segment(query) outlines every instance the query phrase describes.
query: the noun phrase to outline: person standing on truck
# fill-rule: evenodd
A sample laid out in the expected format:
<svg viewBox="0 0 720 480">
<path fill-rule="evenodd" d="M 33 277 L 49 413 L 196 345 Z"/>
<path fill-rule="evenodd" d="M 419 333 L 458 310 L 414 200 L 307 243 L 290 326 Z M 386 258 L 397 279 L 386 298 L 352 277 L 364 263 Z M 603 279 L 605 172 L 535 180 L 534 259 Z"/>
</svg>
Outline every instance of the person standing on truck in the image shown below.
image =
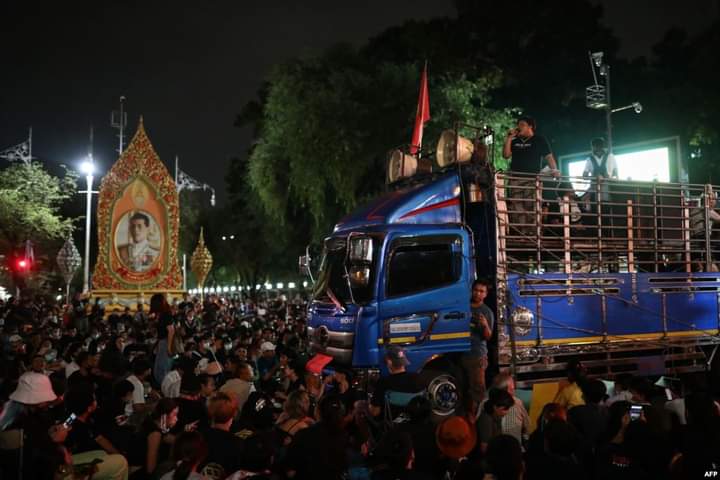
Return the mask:
<svg viewBox="0 0 720 480">
<path fill-rule="evenodd" d="M 472 283 L 471 302 L 471 319 L 470 323 L 471 343 L 470 351 L 463 356 L 463 364 L 469 380 L 470 396 L 477 405 L 484 397 L 486 388 L 485 373 L 488 366 L 488 353 L 487 342 L 491 337 L 494 324 L 494 315 L 492 311 L 484 302 L 490 287 L 489 281 L 482 279 L 477 279 Z"/>
<path fill-rule="evenodd" d="M 510 167 L 512 172 L 524 174 L 538 174 L 546 161 L 554 177 L 560 177 L 556 160 L 545 137 L 535 134 L 537 124 L 533 118 L 525 116 L 517 120 L 516 127 L 508 131 L 504 142 L 502 155 L 504 159 L 511 159 Z M 535 205 L 535 178 L 526 177 L 524 178 L 514 178 L 509 181 L 510 194 L 505 197 L 511 199 L 508 203 L 508 210 L 512 211 L 511 223 L 521 224 L 514 230 L 524 235 L 532 235 L 535 231 L 529 224 L 534 223 Z"/>
<path fill-rule="evenodd" d="M 716 252 L 711 250 L 711 258 L 706 260 L 706 250 L 705 246 L 706 236 L 706 232 L 710 232 L 710 237 L 712 237 L 713 227 L 715 223 L 720 223 L 720 214 L 716 208 L 717 198 L 717 194 L 710 188 L 707 194 L 703 195 L 706 205 L 699 205 L 690 209 L 690 220 L 689 218 L 691 241 L 691 253 L 694 264 L 695 270 L 701 272 L 706 271 L 715 272 L 719 271 L 718 267 L 714 260 Z"/>
<path fill-rule="evenodd" d="M 595 179 L 618 179 L 618 174 L 617 165 L 614 155 L 608 151 L 604 138 L 598 138 L 591 140 L 591 153 L 586 161 L 583 172 L 583 177 L 591 177 Z M 604 191 L 602 197 L 606 197 L 607 190 Z"/>
<path fill-rule="evenodd" d="M 597 214 L 598 212 L 598 203 L 605 204 L 611 201 L 608 186 L 605 180 L 618 178 L 617 166 L 614 155 L 607 150 L 606 141 L 602 138 L 594 138 L 591 142 L 591 154 L 586 160 L 583 172 L 583 177 L 593 178 L 585 197 L 586 199 L 587 210 Z M 613 213 L 609 205 L 604 205 L 601 214 Z M 612 215 L 608 219 L 612 224 Z"/>
</svg>

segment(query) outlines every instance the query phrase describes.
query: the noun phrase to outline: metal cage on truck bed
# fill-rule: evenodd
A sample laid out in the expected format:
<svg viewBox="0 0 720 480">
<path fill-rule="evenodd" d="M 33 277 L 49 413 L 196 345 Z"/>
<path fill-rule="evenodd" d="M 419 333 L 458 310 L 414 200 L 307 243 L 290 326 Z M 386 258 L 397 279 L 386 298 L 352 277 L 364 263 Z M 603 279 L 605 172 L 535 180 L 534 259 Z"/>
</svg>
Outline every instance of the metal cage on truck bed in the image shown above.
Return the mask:
<svg viewBox="0 0 720 480">
<path fill-rule="evenodd" d="M 711 226 L 720 216 L 714 210 L 715 195 L 712 186 L 647 182 L 640 182 L 518 174 L 496 173 L 494 194 L 497 211 L 497 278 L 499 363 L 513 366 L 520 380 L 529 380 L 563 368 L 569 356 L 581 355 L 594 373 L 684 371 L 701 369 L 709 365 L 720 341 L 719 331 L 720 319 L 720 236 Z"/>
</svg>

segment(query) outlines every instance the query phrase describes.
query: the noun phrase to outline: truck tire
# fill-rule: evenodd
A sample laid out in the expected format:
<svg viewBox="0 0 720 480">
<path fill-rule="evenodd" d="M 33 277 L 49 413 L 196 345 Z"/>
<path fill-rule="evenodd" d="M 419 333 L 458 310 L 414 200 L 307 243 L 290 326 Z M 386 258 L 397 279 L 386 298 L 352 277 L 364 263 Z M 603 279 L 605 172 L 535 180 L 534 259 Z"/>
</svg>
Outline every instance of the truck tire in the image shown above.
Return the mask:
<svg viewBox="0 0 720 480">
<path fill-rule="evenodd" d="M 434 415 L 438 417 L 445 417 L 453 414 L 461 405 L 462 391 L 457 378 L 450 373 L 437 371 L 429 371 L 425 373 L 430 379 L 427 385 L 428 398 L 430 399 Z"/>
</svg>

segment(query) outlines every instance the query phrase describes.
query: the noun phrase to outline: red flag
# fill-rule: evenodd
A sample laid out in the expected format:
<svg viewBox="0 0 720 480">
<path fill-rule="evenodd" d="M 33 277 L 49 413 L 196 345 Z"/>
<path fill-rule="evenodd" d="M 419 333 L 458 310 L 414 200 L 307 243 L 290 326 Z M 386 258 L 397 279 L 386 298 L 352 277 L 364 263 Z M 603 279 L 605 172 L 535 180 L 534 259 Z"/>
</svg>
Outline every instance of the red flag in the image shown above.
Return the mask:
<svg viewBox="0 0 720 480">
<path fill-rule="evenodd" d="M 421 76 L 420 89 L 415 124 L 412 137 L 410 151 L 412 154 L 416 154 L 419 150 L 422 144 L 422 139 L 424 124 L 426 122 L 430 119 L 429 102 L 429 98 L 427 82 L 427 62 Z"/>
</svg>

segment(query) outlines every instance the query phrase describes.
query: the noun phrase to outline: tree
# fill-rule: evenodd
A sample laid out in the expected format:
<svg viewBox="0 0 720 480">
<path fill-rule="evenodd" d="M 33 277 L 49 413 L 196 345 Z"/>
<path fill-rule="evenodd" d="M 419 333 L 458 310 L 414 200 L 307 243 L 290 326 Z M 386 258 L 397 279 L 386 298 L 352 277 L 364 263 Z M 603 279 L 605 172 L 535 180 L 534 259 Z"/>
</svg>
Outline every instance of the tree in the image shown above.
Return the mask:
<svg viewBox="0 0 720 480">
<path fill-rule="evenodd" d="M 29 239 L 38 250 L 37 257 L 41 255 L 43 248 L 55 246 L 55 242 L 66 238 L 72 231 L 73 219 L 64 217 L 60 214 L 61 205 L 75 193 L 77 175 L 66 169 L 62 177 L 56 177 L 48 173 L 40 163 L 34 162 L 30 164 L 14 163 L 0 171 L 0 246 L 0 250 L 5 256 L 11 268 L 19 258 L 24 257 L 23 245 Z M 12 275 L 15 283 L 22 283 L 22 276 Z"/>
<path fill-rule="evenodd" d="M 216 249 L 224 259 L 222 263 L 231 265 L 217 274 L 234 274 L 241 284 L 252 286 L 265 283 L 269 278 L 281 278 L 297 275 L 294 250 L 301 250 L 303 239 L 309 235 L 308 223 L 299 222 L 283 225 L 269 217 L 261 205 L 260 198 L 248 183 L 247 160 L 233 158 L 231 168 L 226 178 L 230 201 L 225 213 L 216 216 L 210 227 L 217 232 L 213 238 L 226 234 L 226 240 L 215 242 Z M 227 234 L 234 234 L 235 238 L 230 239 Z"/>
<path fill-rule="evenodd" d="M 408 143 L 413 124 L 421 66 L 413 63 L 377 62 L 368 54 L 342 44 L 315 58 L 291 61 L 277 67 L 268 78 L 260 116 L 255 103 L 250 106 L 257 115 L 248 115 L 258 136 L 248 161 L 248 184 L 258 197 L 263 211 L 281 226 L 295 225 L 309 220 L 312 226 L 308 240 L 318 241 L 330 231 L 333 222 L 365 200 L 384 189 L 386 153 L 397 146 Z M 433 70 L 430 80 L 431 119 L 425 138 L 426 147 L 434 144 L 440 131 L 452 127 L 455 121 L 490 123 L 499 128 L 511 121 L 512 109 L 490 109 L 490 92 L 500 84 L 502 78 L 498 70 L 473 78 Z"/>
</svg>

